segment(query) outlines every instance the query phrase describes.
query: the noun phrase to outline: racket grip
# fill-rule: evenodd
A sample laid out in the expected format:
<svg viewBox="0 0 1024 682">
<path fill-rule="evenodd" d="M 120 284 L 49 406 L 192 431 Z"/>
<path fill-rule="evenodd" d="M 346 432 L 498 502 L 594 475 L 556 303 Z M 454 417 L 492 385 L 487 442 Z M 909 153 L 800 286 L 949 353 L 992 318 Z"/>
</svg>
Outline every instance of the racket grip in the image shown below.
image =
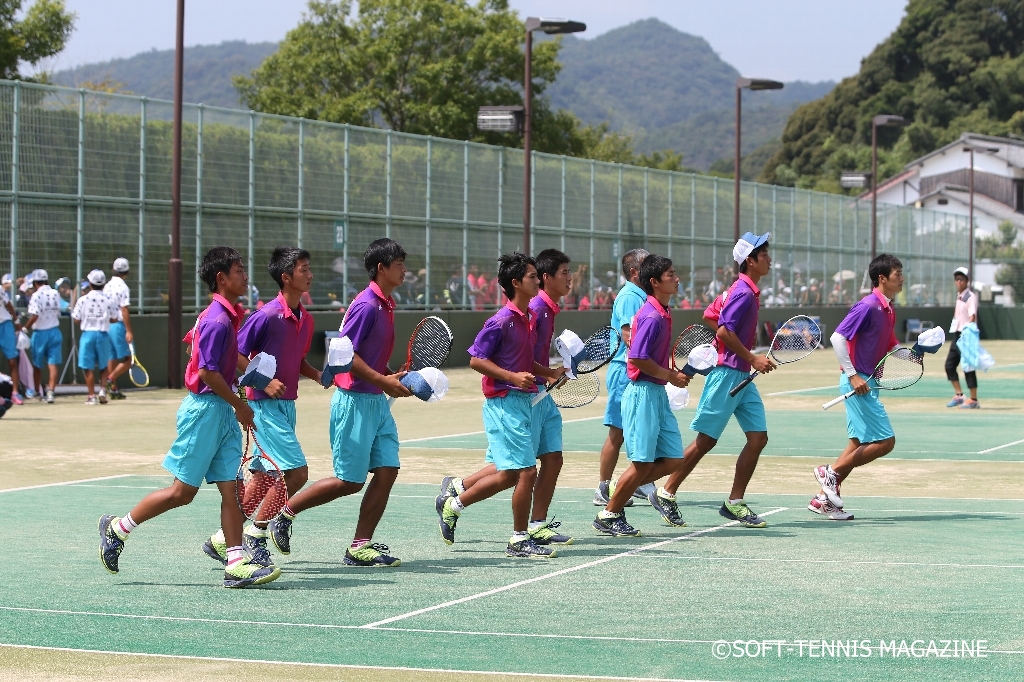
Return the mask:
<svg viewBox="0 0 1024 682">
<path fill-rule="evenodd" d="M 540 390 L 534 397 L 531 402 L 531 406 L 535 406 L 539 404 L 544 398 L 548 397 L 549 393 L 546 387 L 544 390 Z"/>
<path fill-rule="evenodd" d="M 827 410 L 845 401 L 850 397 L 854 395 L 855 391 L 849 391 L 849 392 L 823 404 L 822 406 L 823 410 Z"/>
<path fill-rule="evenodd" d="M 729 397 L 734 397 L 749 384 L 754 380 L 754 377 L 758 374 L 756 371 L 751 374 L 739 384 L 729 391 Z"/>
<path fill-rule="evenodd" d="M 393 406 L 397 399 L 394 397 L 389 397 L 388 400 L 389 409 L 392 405 Z"/>
</svg>

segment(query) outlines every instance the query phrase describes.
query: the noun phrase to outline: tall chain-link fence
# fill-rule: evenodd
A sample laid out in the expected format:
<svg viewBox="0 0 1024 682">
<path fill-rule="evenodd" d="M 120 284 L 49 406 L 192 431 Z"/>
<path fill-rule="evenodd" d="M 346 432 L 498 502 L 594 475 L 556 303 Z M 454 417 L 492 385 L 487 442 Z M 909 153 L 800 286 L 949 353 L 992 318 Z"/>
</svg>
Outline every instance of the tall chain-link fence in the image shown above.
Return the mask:
<svg viewBox="0 0 1024 682">
<path fill-rule="evenodd" d="M 277 295 L 265 265 L 274 246 L 298 244 L 312 253 L 314 307 L 341 307 L 366 285 L 362 251 L 376 237 L 391 236 L 407 249 L 409 276 L 397 293 L 401 307 L 486 309 L 500 303 L 495 260 L 501 253 L 522 249 L 523 155 L 520 150 L 191 104 L 184 106 L 181 228 L 186 310 L 205 306 L 208 294 L 193 273 L 203 252 L 214 245 L 233 245 L 247 261 L 254 301 Z M 16 277 L 37 267 L 79 282 L 93 267 L 108 270 L 115 256 L 129 258 L 133 308 L 142 313 L 165 310 L 170 251 L 172 102 L 0 80 L 0 253 L 9 252 L 9 269 Z M 606 307 L 619 283 L 619 260 L 625 251 L 640 247 L 672 257 L 681 280 L 677 304 L 700 306 L 732 280 L 733 181 L 538 153 L 533 164 L 533 251 L 559 247 L 573 259 L 575 290 L 568 307 Z M 764 285 L 764 304 L 849 305 L 866 286 L 865 273 L 870 256 L 870 203 L 849 197 L 746 182 L 742 184 L 741 230 L 772 233 L 773 274 Z M 906 304 L 952 304 L 951 271 L 967 260 L 967 218 L 912 208 L 879 205 L 877 250 L 897 254 L 904 262 Z"/>
</svg>

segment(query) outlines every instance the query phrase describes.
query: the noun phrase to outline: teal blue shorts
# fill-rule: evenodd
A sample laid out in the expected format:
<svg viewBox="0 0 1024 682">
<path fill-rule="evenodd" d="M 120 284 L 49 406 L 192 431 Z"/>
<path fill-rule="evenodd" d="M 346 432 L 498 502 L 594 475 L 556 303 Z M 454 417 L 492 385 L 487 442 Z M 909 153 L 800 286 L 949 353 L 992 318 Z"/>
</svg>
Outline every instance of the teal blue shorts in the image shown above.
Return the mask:
<svg viewBox="0 0 1024 682">
<path fill-rule="evenodd" d="M 131 357 L 131 353 L 126 338 L 126 329 L 123 322 L 112 322 L 108 334 L 111 346 L 111 358 L 118 360 Z"/>
<path fill-rule="evenodd" d="M 380 467 L 400 468 L 398 431 L 386 395 L 366 393 L 337 389 L 332 399 L 329 434 L 332 448 L 335 476 L 344 481 L 361 484 L 365 483 L 368 473 Z"/>
<path fill-rule="evenodd" d="M 747 377 L 749 373 L 727 367 L 719 366 L 712 369 L 707 377 L 694 419 L 689 428 L 717 440 L 721 438 L 731 416 L 735 414 L 738 424 L 744 433 L 757 432 L 767 432 L 767 427 L 764 406 L 755 382 L 751 382 L 734 397 L 729 397 L 729 391 Z"/>
<path fill-rule="evenodd" d="M 562 417 L 559 409 L 552 399 L 546 398 L 532 408 L 531 423 L 531 432 L 534 451 L 537 457 L 551 453 L 562 451 Z"/>
<path fill-rule="evenodd" d="M 78 363 L 80 368 L 84 370 L 105 370 L 110 356 L 110 343 L 106 333 L 99 331 L 84 331 L 81 336 L 78 343 Z"/>
<path fill-rule="evenodd" d="M 10 319 L 0 323 L 0 353 L 9 360 L 17 360 L 20 356 L 16 346 L 16 335 L 13 323 Z"/>
<path fill-rule="evenodd" d="M 536 465 L 536 452 L 533 445 L 532 422 L 532 408 L 531 404 L 534 394 L 511 389 L 505 397 L 486 398 L 483 408 L 483 420 L 488 443 L 486 461 L 495 464 L 498 471 L 526 469 Z M 549 398 L 544 402 L 551 402 Z"/>
<path fill-rule="evenodd" d="M 886 411 L 879 398 L 879 389 L 875 387 L 875 381 L 867 374 L 859 373 L 860 377 L 868 382 L 872 389 L 865 395 L 854 395 L 844 401 L 846 409 L 848 430 L 848 437 L 857 440 L 861 443 L 870 443 L 885 440 L 894 436 L 893 430 Z M 852 390 L 850 379 L 843 373 L 839 385 L 840 393 L 844 394 Z"/>
<path fill-rule="evenodd" d="M 183 400 L 177 412 L 177 436 L 163 462 L 163 466 L 177 479 L 191 487 L 200 487 L 204 478 L 209 483 L 235 480 L 242 454 L 242 434 L 234 412 L 230 405 L 219 397 L 211 394 L 198 395 L 190 392 Z"/>
<path fill-rule="evenodd" d="M 296 411 L 294 400 L 263 399 L 249 401 L 249 405 L 253 410 L 256 429 L 256 437 L 261 446 L 282 471 L 286 471 L 306 466 L 306 459 L 295 433 Z"/>
<path fill-rule="evenodd" d="M 623 418 L 621 412 L 621 401 L 624 390 L 630 383 L 626 370 L 626 363 L 616 362 L 611 362 L 608 367 L 606 378 L 606 385 L 608 396 L 603 423 L 607 427 L 623 428 Z"/>
<path fill-rule="evenodd" d="M 678 422 L 671 410 L 665 386 L 647 381 L 630 381 L 622 396 L 622 413 L 624 440 L 629 461 L 651 463 L 660 458 L 683 458 L 682 442 Z"/>
<path fill-rule="evenodd" d="M 63 338 L 59 326 L 43 330 L 34 330 L 31 337 L 32 362 L 35 367 L 41 369 L 48 365 L 60 365 L 62 361 L 62 350 Z"/>
</svg>

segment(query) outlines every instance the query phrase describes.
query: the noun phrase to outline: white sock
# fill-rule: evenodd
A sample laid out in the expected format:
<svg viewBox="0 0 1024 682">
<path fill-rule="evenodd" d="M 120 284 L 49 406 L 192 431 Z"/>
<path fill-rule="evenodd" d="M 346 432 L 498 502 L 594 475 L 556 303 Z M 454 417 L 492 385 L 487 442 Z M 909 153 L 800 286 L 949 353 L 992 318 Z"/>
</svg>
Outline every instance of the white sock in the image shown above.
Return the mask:
<svg viewBox="0 0 1024 682">
<path fill-rule="evenodd" d="M 509 543 L 514 544 L 526 540 L 529 536 L 527 531 L 514 531 Z"/>
<path fill-rule="evenodd" d="M 743 503 L 743 497 L 736 499 L 729 499 L 728 502 L 730 505 L 734 505 Z"/>
<path fill-rule="evenodd" d="M 116 522 L 114 526 L 115 533 L 123 540 L 127 535 L 139 525 L 133 521 L 130 512 Z"/>
<path fill-rule="evenodd" d="M 529 523 L 528 528 L 531 530 L 542 527 L 547 523 L 545 518 L 540 520 L 531 520 Z"/>
<path fill-rule="evenodd" d="M 449 498 L 452 510 L 458 515 L 463 511 L 465 507 L 461 502 L 458 496 L 451 498 Z"/>
<path fill-rule="evenodd" d="M 212 539 L 215 542 L 222 543 L 226 544 L 226 540 L 222 528 L 219 528 L 217 532 L 214 535 Z"/>
<path fill-rule="evenodd" d="M 606 509 L 602 509 L 597 516 L 601 519 L 607 519 L 618 518 L 619 514 L 611 512 Z"/>
<path fill-rule="evenodd" d="M 268 532 L 267 528 L 261 528 L 253 524 L 252 524 L 245 530 L 245 534 L 251 537 L 258 538 L 264 538 L 268 537 Z"/>
<path fill-rule="evenodd" d="M 677 499 L 675 494 L 671 494 L 666 491 L 664 487 L 660 487 L 657 492 L 657 495 L 662 498 L 675 501 L 673 500 Z"/>
<path fill-rule="evenodd" d="M 467 491 L 463 483 L 463 479 L 459 478 L 454 480 L 454 486 L 458 494 L 462 494 Z"/>
<path fill-rule="evenodd" d="M 236 546 L 227 548 L 228 564 L 229 568 L 244 559 L 244 551 L 242 546 Z"/>
</svg>

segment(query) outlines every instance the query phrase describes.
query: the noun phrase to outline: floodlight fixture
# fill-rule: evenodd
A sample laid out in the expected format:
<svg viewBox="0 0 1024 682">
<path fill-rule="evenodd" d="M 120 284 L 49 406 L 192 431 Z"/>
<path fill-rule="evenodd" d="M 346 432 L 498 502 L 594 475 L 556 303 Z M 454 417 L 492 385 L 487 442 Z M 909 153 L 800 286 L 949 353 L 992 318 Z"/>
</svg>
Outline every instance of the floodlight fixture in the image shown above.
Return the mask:
<svg viewBox="0 0 1024 682">
<path fill-rule="evenodd" d="M 740 206 L 741 160 L 741 112 L 742 90 L 747 89 L 756 91 L 763 90 L 775 90 L 784 88 L 784 83 L 775 80 L 743 77 L 739 77 L 736 81 L 736 117 L 734 173 L 734 240 L 738 242 L 740 234 Z"/>
<path fill-rule="evenodd" d="M 479 108 L 477 116 L 477 128 L 482 131 L 503 132 L 512 132 L 520 135 L 523 131 L 524 107 L 520 106 L 484 106 Z"/>
<path fill-rule="evenodd" d="M 565 34 L 586 31 L 586 24 L 564 18 L 546 17 L 528 17 L 525 25 L 527 32 L 537 31 L 538 30 L 550 35 L 557 34 Z"/>
<path fill-rule="evenodd" d="M 871 172 L 851 171 L 845 171 L 841 173 L 840 186 L 845 189 L 863 188 L 867 187 L 872 176 Z"/>
<path fill-rule="evenodd" d="M 900 115 L 880 114 L 872 117 L 872 168 L 871 179 L 872 183 L 871 192 L 872 198 L 871 225 L 872 245 L 871 250 L 872 260 L 877 254 L 877 128 L 887 126 L 900 126 L 906 124 L 906 119 Z"/>
</svg>

